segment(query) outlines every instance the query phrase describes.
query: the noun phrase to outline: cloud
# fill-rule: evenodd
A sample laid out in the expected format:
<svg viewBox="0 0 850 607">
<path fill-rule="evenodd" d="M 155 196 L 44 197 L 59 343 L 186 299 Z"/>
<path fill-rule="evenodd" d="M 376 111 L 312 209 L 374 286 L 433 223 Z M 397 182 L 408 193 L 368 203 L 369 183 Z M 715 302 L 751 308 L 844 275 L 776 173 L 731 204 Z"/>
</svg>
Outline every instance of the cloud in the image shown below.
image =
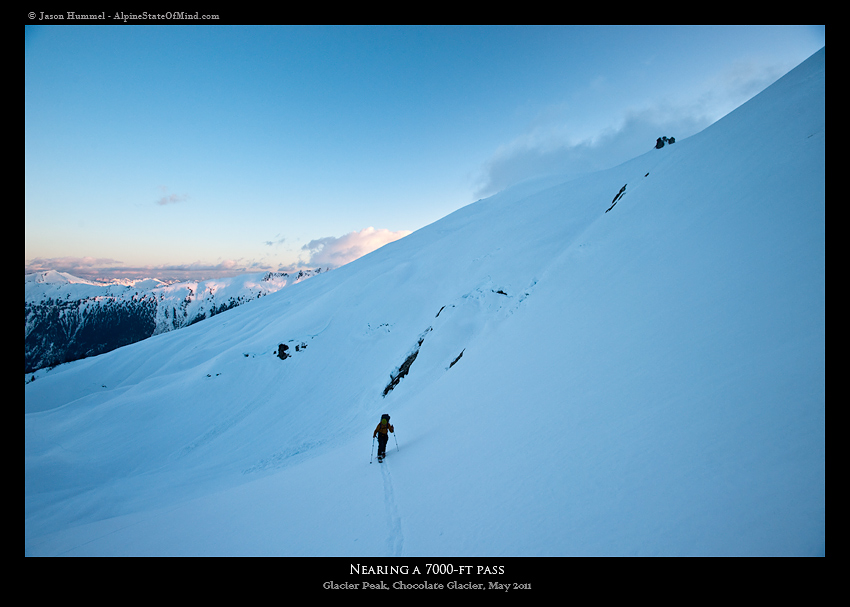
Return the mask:
<svg viewBox="0 0 850 607">
<path fill-rule="evenodd" d="M 273 268 L 247 263 L 241 260 L 224 260 L 214 263 L 196 262 L 188 264 L 174 264 L 130 266 L 120 261 L 108 258 L 76 257 L 64 257 L 60 258 L 37 258 L 25 262 L 25 274 L 54 270 L 67 273 L 86 280 L 107 282 L 117 280 L 137 280 L 147 278 L 155 278 L 165 281 L 181 281 L 200 280 L 232 276 L 248 272 L 268 271 Z"/>
<path fill-rule="evenodd" d="M 77 257 L 61 257 L 59 258 L 35 258 L 25 262 L 25 273 L 28 274 L 52 270 L 69 273 L 80 278 L 94 278 L 102 269 L 117 267 L 121 265 L 120 261 L 109 258 Z"/>
<path fill-rule="evenodd" d="M 247 273 L 271 271 L 295 271 L 308 268 L 332 269 L 346 264 L 389 243 L 408 235 L 411 231 L 393 231 L 370 227 L 338 237 L 327 237 L 314 240 L 302 247 L 303 254 L 297 262 L 284 266 L 265 258 L 257 259 L 229 259 L 212 262 L 196 261 L 192 263 L 151 265 L 133 265 L 111 258 L 74 257 L 36 258 L 25 261 L 25 273 L 29 274 L 51 270 L 65 272 L 85 280 L 100 282 L 123 281 L 134 281 L 149 278 L 155 278 L 165 282 L 186 281 L 195 281 L 232 276 Z M 277 235 L 274 240 L 264 242 L 271 247 L 285 241 Z"/>
<path fill-rule="evenodd" d="M 303 263 L 311 267 L 336 268 L 355 260 L 389 243 L 408 235 L 411 231 L 393 231 L 369 227 L 357 232 L 352 232 L 340 237 L 326 237 L 313 240 L 301 248 L 309 254 L 309 260 Z"/>
<path fill-rule="evenodd" d="M 577 138 L 568 123 L 568 114 L 560 107 L 552 107 L 553 116 L 537 121 L 522 135 L 497 149 L 481 169 L 477 193 L 479 197 L 490 195 L 525 180 L 550 175 L 561 175 L 568 178 L 613 167 L 652 149 L 658 136 L 672 136 L 681 140 L 706 128 L 768 86 L 787 71 L 783 66 L 765 65 L 753 62 L 736 62 L 693 92 L 676 100 L 623 109 L 618 116 L 612 116 L 609 126 Z"/>
<path fill-rule="evenodd" d="M 708 107 L 716 107 L 717 118 L 721 117 L 766 88 L 795 66 L 793 65 L 766 64 L 753 60 L 739 60 L 734 62 L 728 67 L 713 81 L 713 85 L 700 99 Z"/>
<path fill-rule="evenodd" d="M 275 240 L 270 240 L 264 241 L 264 245 L 272 247 L 271 246 L 279 245 L 285 242 L 286 238 L 281 238 L 280 239 L 279 234 L 275 236 Z"/>
<path fill-rule="evenodd" d="M 159 188 L 163 194 L 157 201 L 156 199 L 156 204 L 162 206 L 172 204 L 176 204 L 188 200 L 188 195 L 184 194 L 168 194 L 167 192 L 168 188 L 164 186 L 159 186 Z"/>
<path fill-rule="evenodd" d="M 568 178 L 613 167 L 652 149 L 658 136 L 672 136 L 680 139 L 695 134 L 712 123 L 706 117 L 695 115 L 684 115 L 675 111 L 655 108 L 627 113 L 619 126 L 608 128 L 592 137 L 576 142 L 569 142 L 555 135 L 547 139 L 523 137 L 497 150 L 484 166 L 477 193 L 479 197 L 488 196 L 525 180 L 548 175 L 561 175 Z"/>
</svg>

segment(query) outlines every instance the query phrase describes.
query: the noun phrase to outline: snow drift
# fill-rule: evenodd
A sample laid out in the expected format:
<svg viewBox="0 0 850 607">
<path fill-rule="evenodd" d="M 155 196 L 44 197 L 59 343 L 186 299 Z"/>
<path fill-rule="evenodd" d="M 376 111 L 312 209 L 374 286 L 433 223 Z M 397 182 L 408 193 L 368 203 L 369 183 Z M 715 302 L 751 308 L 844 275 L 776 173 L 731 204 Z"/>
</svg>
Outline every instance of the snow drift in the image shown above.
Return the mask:
<svg viewBox="0 0 850 607">
<path fill-rule="evenodd" d="M 705 131 L 611 169 L 552 187 L 525 184 L 473 204 L 342 268 L 223 313 L 198 324 L 55 369 L 25 386 L 25 553 L 29 555 L 628 555 L 816 555 L 825 553 L 825 49 Z M 384 464 L 370 464 L 371 432 L 385 411 L 397 430 Z"/>
</svg>

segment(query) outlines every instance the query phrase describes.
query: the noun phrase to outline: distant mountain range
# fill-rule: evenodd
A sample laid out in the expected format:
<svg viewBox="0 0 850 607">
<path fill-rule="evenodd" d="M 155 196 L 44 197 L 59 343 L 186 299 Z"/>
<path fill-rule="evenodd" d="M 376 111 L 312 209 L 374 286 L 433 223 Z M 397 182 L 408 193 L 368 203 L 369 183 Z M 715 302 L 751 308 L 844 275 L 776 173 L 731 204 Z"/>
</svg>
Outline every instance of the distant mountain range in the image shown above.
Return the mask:
<svg viewBox="0 0 850 607">
<path fill-rule="evenodd" d="M 156 279 L 148 279 L 129 284 L 97 284 L 63 272 L 51 271 L 25 275 L 25 373 L 107 352 L 151 336 L 187 326 L 304 280 L 323 271 L 319 270 L 302 270 L 292 274 L 276 272 L 252 273 L 234 277 L 168 284 Z"/>
</svg>

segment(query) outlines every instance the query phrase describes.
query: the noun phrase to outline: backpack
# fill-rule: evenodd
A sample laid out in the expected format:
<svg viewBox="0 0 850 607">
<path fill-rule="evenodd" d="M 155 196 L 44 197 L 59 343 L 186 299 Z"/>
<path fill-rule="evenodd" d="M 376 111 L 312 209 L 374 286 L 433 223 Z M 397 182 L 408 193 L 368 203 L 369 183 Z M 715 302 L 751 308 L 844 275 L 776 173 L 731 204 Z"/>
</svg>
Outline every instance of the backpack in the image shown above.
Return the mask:
<svg viewBox="0 0 850 607">
<path fill-rule="evenodd" d="M 389 414 L 383 414 L 381 417 L 381 425 L 387 425 L 389 424 L 390 416 Z"/>
</svg>

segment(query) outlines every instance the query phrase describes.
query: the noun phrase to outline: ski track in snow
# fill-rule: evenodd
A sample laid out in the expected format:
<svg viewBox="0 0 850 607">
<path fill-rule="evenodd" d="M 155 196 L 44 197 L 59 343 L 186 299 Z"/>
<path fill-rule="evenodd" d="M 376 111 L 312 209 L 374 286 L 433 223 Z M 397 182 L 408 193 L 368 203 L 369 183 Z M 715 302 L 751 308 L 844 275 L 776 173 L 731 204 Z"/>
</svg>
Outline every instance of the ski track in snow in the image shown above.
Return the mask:
<svg viewBox="0 0 850 607">
<path fill-rule="evenodd" d="M 384 499 L 386 510 L 388 523 L 389 533 L 387 540 L 388 551 L 391 556 L 402 556 L 404 540 L 403 533 L 401 527 L 401 521 L 394 495 L 392 480 L 386 460 L 386 458 L 380 465 L 382 473 L 384 488 Z"/>
</svg>

